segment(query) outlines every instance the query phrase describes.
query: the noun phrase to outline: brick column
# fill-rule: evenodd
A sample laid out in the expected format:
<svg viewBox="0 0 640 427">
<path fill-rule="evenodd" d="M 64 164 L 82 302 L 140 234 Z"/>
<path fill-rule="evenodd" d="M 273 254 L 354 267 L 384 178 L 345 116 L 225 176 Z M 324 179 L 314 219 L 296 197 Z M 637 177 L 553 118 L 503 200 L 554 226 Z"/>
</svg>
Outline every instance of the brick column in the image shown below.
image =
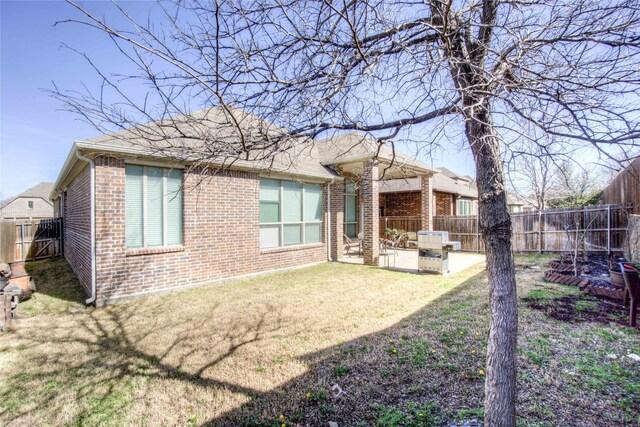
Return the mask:
<svg viewBox="0 0 640 427">
<path fill-rule="evenodd" d="M 327 186 L 330 190 L 330 203 L 331 203 L 329 215 L 330 215 L 330 228 L 329 232 L 331 237 L 331 246 L 330 250 L 331 255 L 331 259 L 336 261 L 343 259 L 344 253 L 344 183 L 340 181 Z"/>
<path fill-rule="evenodd" d="M 360 194 L 361 202 L 364 207 L 364 215 L 363 232 L 364 236 L 362 244 L 364 256 L 364 264 L 378 266 L 379 254 L 379 174 L 377 162 L 373 161 L 368 161 L 364 163 L 363 176 L 361 182 Z"/>
<path fill-rule="evenodd" d="M 431 175 L 420 175 L 421 191 L 421 223 L 422 221 L 421 230 L 432 230 L 432 223 L 433 213 L 431 208 L 432 204 L 433 194 L 431 184 Z"/>
<path fill-rule="evenodd" d="M 97 157 L 95 161 L 95 182 L 96 260 L 96 306 L 102 306 L 109 297 L 120 292 L 125 285 L 128 275 L 126 257 L 126 224 L 125 217 L 126 213 L 125 192 L 125 163 L 122 159 L 103 157 Z"/>
</svg>

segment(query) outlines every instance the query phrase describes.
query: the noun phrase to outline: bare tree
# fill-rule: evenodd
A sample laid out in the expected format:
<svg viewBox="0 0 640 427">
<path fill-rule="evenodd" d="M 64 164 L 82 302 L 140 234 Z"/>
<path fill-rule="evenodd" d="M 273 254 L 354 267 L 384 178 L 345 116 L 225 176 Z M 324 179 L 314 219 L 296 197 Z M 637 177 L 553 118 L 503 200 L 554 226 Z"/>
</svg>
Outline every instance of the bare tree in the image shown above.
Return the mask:
<svg viewBox="0 0 640 427">
<path fill-rule="evenodd" d="M 506 164 L 509 168 L 507 172 L 513 192 L 522 198 L 531 202 L 535 209 L 547 209 L 547 200 L 561 196 L 560 186 L 563 182 L 563 172 L 569 160 L 565 159 L 564 153 L 554 151 L 559 144 L 553 143 L 553 139 L 544 134 L 534 135 L 530 143 L 525 145 L 527 151 L 520 153 L 514 153 L 511 161 Z"/>
<path fill-rule="evenodd" d="M 595 165 L 577 165 L 570 163 L 565 163 L 559 171 L 560 175 L 554 197 L 549 199 L 549 206 L 555 208 L 559 208 L 579 206 L 584 206 L 597 204 L 603 192 L 603 189 L 606 185 L 606 169 Z"/>
<path fill-rule="evenodd" d="M 328 132 L 352 130 L 367 132 L 382 144 L 416 135 L 416 129 L 422 129 L 421 149 L 429 151 L 454 134 L 464 134 L 475 159 L 479 197 L 479 224 L 485 242 L 490 293 L 490 315 L 485 392 L 485 421 L 488 426 L 515 426 L 517 313 L 516 286 L 510 240 L 511 225 L 506 203 L 502 152 L 527 150 L 518 137 L 528 125 L 571 144 L 592 146 L 604 158 L 610 158 L 613 146 L 630 150 L 637 145 L 640 53 L 640 13 L 638 0 L 442 0 L 406 1 L 186 0 L 161 4 L 164 15 L 158 22 L 138 22 L 121 7 L 118 11 L 130 20 L 129 28 L 116 28 L 77 4 L 71 3 L 83 16 L 73 20 L 105 32 L 140 72 L 134 76 L 113 76 L 97 68 L 104 80 L 101 91 L 81 93 L 56 92 L 61 101 L 101 129 L 126 128 L 160 118 L 161 128 L 173 126 L 170 118 L 198 108 L 222 104 L 234 124 L 237 108 L 274 123 L 281 129 L 274 138 L 263 132 L 268 143 L 239 134 L 240 143 L 230 147 L 212 135 L 200 134 L 216 154 L 221 151 L 230 158 L 250 156 L 257 146 L 266 158 L 292 137 L 301 145 Z M 132 99 L 122 85 L 127 77 L 143 81 L 150 89 L 147 99 Z M 145 128 L 152 140 L 168 139 L 176 132 L 158 132 L 157 127 Z"/>
</svg>

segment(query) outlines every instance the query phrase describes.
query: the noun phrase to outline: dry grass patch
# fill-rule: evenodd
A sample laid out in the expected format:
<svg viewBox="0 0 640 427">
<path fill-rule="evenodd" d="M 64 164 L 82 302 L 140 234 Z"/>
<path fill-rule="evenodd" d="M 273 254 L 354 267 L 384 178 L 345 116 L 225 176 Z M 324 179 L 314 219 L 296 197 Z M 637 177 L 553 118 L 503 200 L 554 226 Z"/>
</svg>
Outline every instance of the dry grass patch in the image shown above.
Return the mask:
<svg viewBox="0 0 640 427">
<path fill-rule="evenodd" d="M 196 424 L 217 419 L 241 406 L 274 393 L 310 373 L 323 351 L 336 352 L 358 337 L 380 333 L 480 272 L 478 267 L 450 277 L 426 276 L 387 271 L 362 266 L 330 264 L 124 303 L 101 309 L 81 309 L 77 283 L 63 259 L 32 263 L 29 267 L 40 290 L 30 301 L 20 304 L 18 325 L 12 333 L 1 335 L 0 398 L 3 402 L 0 417 L 1 423 L 34 424 Z M 321 383 L 315 387 L 303 387 L 290 399 L 301 401 L 309 390 L 319 402 L 331 394 Z M 288 408 L 274 406 L 270 397 L 261 410 L 276 418 Z M 331 367 L 328 382 L 336 375 Z"/>
<path fill-rule="evenodd" d="M 482 416 L 483 390 L 488 314 L 487 279 L 481 265 L 448 277 L 401 273 L 354 265 L 330 264 L 130 302 L 76 313 L 81 304 L 74 302 L 72 278 L 63 259 L 30 265 L 42 292 L 21 307 L 17 330 L 0 337 L 0 423 L 20 425 L 65 424 L 100 425 L 140 425 L 319 426 L 335 420 L 341 426 L 443 426 Z M 548 257 L 519 257 L 516 262 L 520 305 L 518 425 L 526 426 L 566 425 L 579 426 L 640 425 L 640 365 L 626 356 L 630 352 L 640 353 L 640 332 L 619 324 L 623 309 L 607 308 L 610 321 L 597 316 L 599 303 L 569 287 L 541 282 L 542 271 L 527 268 L 546 264 Z M 581 314 L 569 322 L 553 314 L 553 304 L 561 304 L 564 311 Z M 336 398 L 332 386 L 337 383 L 347 393 Z"/>
</svg>

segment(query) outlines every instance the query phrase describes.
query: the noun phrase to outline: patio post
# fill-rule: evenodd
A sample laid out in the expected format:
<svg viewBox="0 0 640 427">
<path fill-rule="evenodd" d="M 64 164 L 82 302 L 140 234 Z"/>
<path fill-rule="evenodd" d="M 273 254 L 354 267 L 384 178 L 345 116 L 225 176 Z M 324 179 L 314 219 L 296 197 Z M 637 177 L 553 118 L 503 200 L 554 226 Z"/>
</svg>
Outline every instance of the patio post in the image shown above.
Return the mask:
<svg viewBox="0 0 640 427">
<path fill-rule="evenodd" d="M 331 235 L 331 245 L 330 252 L 332 261 L 338 261 L 343 259 L 345 246 L 344 239 L 344 189 L 345 183 L 340 181 L 327 185 L 327 188 L 330 189 L 331 204 L 329 213 L 330 217 L 330 225 L 331 229 L 328 231 Z"/>
<path fill-rule="evenodd" d="M 379 255 L 379 173 L 377 161 L 366 161 L 363 165 L 363 174 L 361 182 L 360 195 L 364 207 L 363 234 L 363 239 L 362 243 L 364 259 L 364 264 L 378 266 Z"/>
<path fill-rule="evenodd" d="M 421 230 L 432 230 L 432 223 L 433 213 L 431 207 L 431 203 L 433 195 L 431 184 L 431 175 L 425 174 L 420 176 L 421 200 Z"/>
</svg>

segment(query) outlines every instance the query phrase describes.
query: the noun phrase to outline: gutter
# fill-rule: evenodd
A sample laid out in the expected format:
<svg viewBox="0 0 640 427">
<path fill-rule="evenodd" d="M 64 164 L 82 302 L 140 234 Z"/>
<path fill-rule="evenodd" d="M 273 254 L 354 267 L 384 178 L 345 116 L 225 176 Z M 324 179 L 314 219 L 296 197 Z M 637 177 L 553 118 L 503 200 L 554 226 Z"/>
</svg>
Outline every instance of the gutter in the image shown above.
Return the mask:
<svg viewBox="0 0 640 427">
<path fill-rule="evenodd" d="M 96 258 L 95 260 L 96 253 L 95 246 L 96 248 L 95 239 L 95 165 L 94 160 L 80 154 L 80 150 L 78 148 L 75 152 L 76 157 L 81 160 L 89 163 L 90 167 L 90 212 L 91 260 L 91 296 L 84 302 L 89 305 L 95 303 L 96 297 Z"/>
<path fill-rule="evenodd" d="M 284 175 L 315 178 L 323 180 L 335 178 L 320 173 L 309 171 L 298 171 L 292 174 L 288 167 L 281 168 L 272 165 L 258 164 L 251 161 L 237 160 L 227 165 L 223 162 L 216 162 L 215 159 L 206 163 L 214 167 L 221 167 L 224 169 L 264 173 L 280 173 Z M 134 148 L 122 147 L 114 147 L 107 144 L 93 143 L 89 143 L 83 140 L 75 141 L 77 148 L 100 152 L 105 152 L 123 155 L 128 155 L 137 158 L 143 157 L 159 159 L 168 159 L 168 157 L 151 150 L 142 150 Z M 173 159 L 173 161 L 184 164 L 187 164 L 199 161 L 199 158 L 186 158 L 181 160 Z"/>
<path fill-rule="evenodd" d="M 331 254 L 331 185 L 334 180 L 327 182 L 327 258 L 329 261 L 333 261 Z"/>
</svg>

